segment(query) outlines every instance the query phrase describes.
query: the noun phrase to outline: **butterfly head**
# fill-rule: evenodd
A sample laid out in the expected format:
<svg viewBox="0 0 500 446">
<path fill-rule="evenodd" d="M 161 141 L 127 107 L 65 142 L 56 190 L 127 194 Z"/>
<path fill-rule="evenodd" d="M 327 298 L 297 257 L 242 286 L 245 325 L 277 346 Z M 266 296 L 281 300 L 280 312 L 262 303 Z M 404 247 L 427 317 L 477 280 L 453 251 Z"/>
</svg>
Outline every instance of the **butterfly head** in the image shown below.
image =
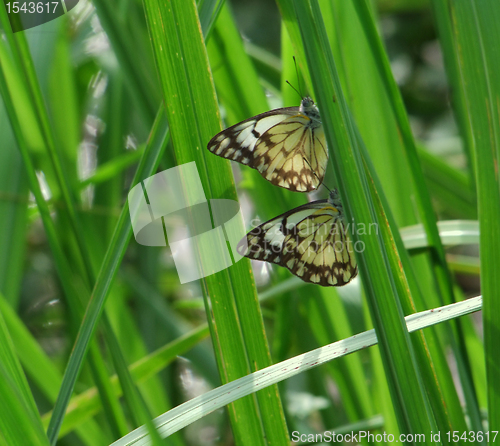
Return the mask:
<svg viewBox="0 0 500 446">
<path fill-rule="evenodd" d="M 302 99 L 301 104 L 298 110 L 311 120 L 311 127 L 317 127 L 321 126 L 321 119 L 320 115 L 319 110 L 315 104 L 311 97 L 307 96 Z"/>
<path fill-rule="evenodd" d="M 334 190 L 331 190 L 329 195 L 328 200 L 329 203 L 340 211 L 342 211 L 343 210 L 342 201 L 339 193 L 337 189 L 332 189 Z"/>
</svg>

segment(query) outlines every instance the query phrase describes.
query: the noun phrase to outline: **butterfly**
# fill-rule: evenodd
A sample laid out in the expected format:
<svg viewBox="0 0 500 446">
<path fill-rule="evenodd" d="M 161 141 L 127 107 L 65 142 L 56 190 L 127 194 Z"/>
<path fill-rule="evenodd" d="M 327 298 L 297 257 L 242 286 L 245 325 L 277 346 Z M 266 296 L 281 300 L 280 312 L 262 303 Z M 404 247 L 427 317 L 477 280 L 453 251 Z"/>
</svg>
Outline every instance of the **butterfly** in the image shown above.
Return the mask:
<svg viewBox="0 0 500 446">
<path fill-rule="evenodd" d="M 274 263 L 287 268 L 294 274 L 306 282 L 314 283 L 323 286 L 343 286 L 350 282 L 357 274 L 358 270 L 354 252 L 354 248 L 346 226 L 341 200 L 337 190 L 332 190 L 328 199 L 315 201 L 298 207 L 276 217 L 262 224 L 251 231 L 238 243 L 237 250 L 240 255 L 253 259 Z"/>
<path fill-rule="evenodd" d="M 304 192 L 309 192 L 318 188 L 324 177 L 328 159 L 328 154 L 324 131 L 318 108 L 310 97 L 304 97 L 299 107 L 282 108 L 269 111 L 243 121 L 221 132 L 213 137 L 208 144 L 208 150 L 217 155 L 227 159 L 239 162 L 258 170 L 262 176 L 273 184 L 293 191 Z"/>
</svg>

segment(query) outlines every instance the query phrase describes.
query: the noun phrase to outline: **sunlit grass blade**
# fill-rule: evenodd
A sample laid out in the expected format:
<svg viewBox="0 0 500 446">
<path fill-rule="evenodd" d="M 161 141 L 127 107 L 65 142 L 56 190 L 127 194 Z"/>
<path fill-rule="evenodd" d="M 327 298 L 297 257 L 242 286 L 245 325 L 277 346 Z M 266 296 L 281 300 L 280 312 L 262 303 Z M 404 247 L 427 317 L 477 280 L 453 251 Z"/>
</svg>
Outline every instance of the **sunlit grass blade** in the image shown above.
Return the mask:
<svg viewBox="0 0 500 446">
<path fill-rule="evenodd" d="M 415 221 L 412 204 L 408 197 L 415 194 L 419 197 L 421 211 L 428 231 L 431 235 L 434 255 L 429 258 L 436 266 L 439 289 L 442 295 L 451 300 L 451 278 L 446 265 L 444 254 L 435 225 L 435 219 L 416 153 L 415 145 L 401 98 L 394 80 L 371 14 L 366 2 L 358 2 L 354 4 L 339 3 L 338 8 L 332 8 L 336 19 L 337 27 L 331 26 L 327 29 L 336 30 L 338 53 L 343 62 L 342 67 L 349 73 L 345 75 L 345 84 L 349 90 L 349 99 L 354 103 L 354 110 L 361 121 L 360 125 L 365 134 L 382 182 L 385 186 L 399 221 Z M 440 302 L 433 279 L 425 288 L 426 281 L 419 277 L 418 281 L 414 280 L 411 288 L 415 294 L 414 298 L 421 296 L 420 289 L 423 285 L 426 290 L 425 300 L 418 299 L 418 308 L 433 306 Z M 443 387 L 448 389 L 449 402 L 446 407 L 457 407 L 457 392 L 450 384 L 449 371 L 445 361 L 441 360 L 444 368 L 431 366 L 437 373 L 436 377 Z M 442 349 L 434 340 L 429 339 L 429 346 L 423 348 L 419 362 L 427 361 L 425 352 L 431 345 L 438 348 L 431 355 L 437 360 L 444 357 Z M 455 417 L 456 425 L 463 425 L 464 421 L 462 414 L 456 410 Z M 413 191 L 405 177 L 411 173 L 417 188 Z M 468 374 L 465 368 L 459 367 L 462 378 L 468 387 Z M 437 399 L 432 406 L 441 413 L 442 400 Z M 435 372 L 430 372 L 428 385 L 434 386 Z M 441 428 L 449 428 L 448 422 L 443 417 Z M 405 268 L 409 275 L 414 268 L 406 263 Z M 350 50 L 346 47 L 352 39 L 355 43 Z M 405 159 L 400 156 L 405 153 L 410 162 L 408 167 Z M 357 60 L 357 64 L 346 63 L 352 59 Z M 388 141 L 378 147 L 379 140 Z M 430 395 L 437 395 L 437 391 L 430 391 Z M 455 352 L 460 356 L 460 350 L 455 347 Z M 404 312 L 412 312 L 410 306 Z M 420 261 L 419 271 L 424 266 Z M 364 107 L 358 107 L 361 101 Z M 439 376 L 441 369 L 444 375 Z M 350 26 L 342 26 L 346 22 Z M 460 358 L 459 365 L 464 362 Z"/>
<path fill-rule="evenodd" d="M 148 22 L 172 135 L 173 146 L 178 165 L 195 161 L 207 198 L 237 199 L 228 162 L 212 155 L 205 148 L 207 143 L 220 127 L 203 37 L 199 30 L 194 3 L 177 0 L 171 3 L 168 8 L 160 2 L 150 0 L 145 3 Z M 202 279 L 207 314 L 222 381 L 230 381 L 271 364 L 254 284 L 249 269 L 249 263 L 245 258 L 231 267 Z M 271 442 L 289 441 L 277 388 L 271 388 L 257 394 L 258 407 L 254 398 L 246 398 L 235 403 L 229 410 L 235 439 L 242 444 L 263 444 L 266 438 Z"/>
<path fill-rule="evenodd" d="M 389 94 L 384 87 L 385 82 L 378 68 L 378 59 L 386 55 L 373 52 L 373 36 L 369 32 L 366 25 L 360 19 L 354 2 L 344 2 L 340 0 L 321 4 L 323 15 L 333 54 L 337 64 L 345 96 L 379 177 L 394 216 L 399 226 L 417 223 L 414 204 L 407 198 L 414 193 L 414 182 L 408 181 L 410 171 L 403 141 L 398 130 L 398 121 L 392 109 Z"/>
<path fill-rule="evenodd" d="M 226 114 L 225 119 L 228 124 L 232 125 L 246 118 L 268 110 L 268 104 L 261 86 L 258 81 L 257 74 L 248 56 L 245 52 L 238 30 L 231 16 L 228 5 L 224 5 L 210 39 L 207 43 L 207 48 L 220 101 L 224 104 Z"/>
<path fill-rule="evenodd" d="M 367 35 L 367 40 L 371 44 L 378 70 L 380 70 L 380 77 L 386 90 L 390 105 L 396 118 L 397 126 L 403 140 L 403 146 L 406 150 L 406 154 L 413 181 L 416 187 L 415 192 L 419 213 L 427 232 L 432 248 L 432 259 L 442 302 L 447 303 L 454 302 L 451 278 L 447 267 L 443 248 L 440 242 L 435 216 L 418 157 L 415 143 L 402 99 L 392 74 L 388 59 L 383 48 L 382 42 L 378 34 L 368 2 L 362 1 L 355 3 L 359 18 Z"/>
</svg>

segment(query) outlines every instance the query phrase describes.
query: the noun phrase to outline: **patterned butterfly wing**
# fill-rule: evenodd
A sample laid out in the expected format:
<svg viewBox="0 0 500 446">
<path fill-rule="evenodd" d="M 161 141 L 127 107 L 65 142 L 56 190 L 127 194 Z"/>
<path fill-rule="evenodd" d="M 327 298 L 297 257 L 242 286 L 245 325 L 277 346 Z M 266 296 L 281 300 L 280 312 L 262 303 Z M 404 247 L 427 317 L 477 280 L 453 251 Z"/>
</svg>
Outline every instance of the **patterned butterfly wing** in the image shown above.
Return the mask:
<svg viewBox="0 0 500 446">
<path fill-rule="evenodd" d="M 299 207 L 283 214 L 263 224 L 249 232 L 245 239 L 241 241 L 237 251 L 241 254 L 252 259 L 271 262 L 288 268 L 291 272 L 305 281 L 325 286 L 342 286 L 350 282 L 357 274 L 357 266 L 352 243 L 345 225 L 341 205 L 335 204 L 330 200 L 320 200 Z"/>
<path fill-rule="evenodd" d="M 357 266 L 351 240 L 344 224 L 343 218 L 336 209 L 327 204 L 300 222 L 290 230 L 283 243 L 282 262 L 291 272 L 307 282 L 315 283 L 325 286 L 342 286 L 350 282 L 357 274 Z"/>
<path fill-rule="evenodd" d="M 261 175 L 273 184 L 293 191 L 308 192 L 317 189 L 324 176 L 328 159 L 328 154 L 324 132 L 317 109 L 309 98 L 305 98 L 302 102 L 301 107 L 292 107 L 273 110 L 248 119 L 225 130 L 214 137 L 208 144 L 208 149 L 216 155 L 245 164 L 259 171 Z M 304 106 L 306 100 L 311 102 Z"/>
</svg>

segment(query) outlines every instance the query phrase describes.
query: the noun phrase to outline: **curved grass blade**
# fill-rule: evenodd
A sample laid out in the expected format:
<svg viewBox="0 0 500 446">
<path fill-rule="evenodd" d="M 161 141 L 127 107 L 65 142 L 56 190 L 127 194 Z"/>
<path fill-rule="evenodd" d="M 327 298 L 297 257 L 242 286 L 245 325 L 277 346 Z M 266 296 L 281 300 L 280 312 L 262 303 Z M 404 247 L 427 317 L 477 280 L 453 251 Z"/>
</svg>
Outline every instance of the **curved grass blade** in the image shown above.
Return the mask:
<svg viewBox="0 0 500 446">
<path fill-rule="evenodd" d="M 191 400 L 156 418 L 155 423 L 162 437 L 166 437 L 219 408 L 223 407 L 236 399 L 255 392 L 263 387 L 279 382 L 333 360 L 374 345 L 378 342 L 375 330 L 370 330 L 322 347 L 279 363 L 224 385 Z M 461 302 L 407 316 L 405 320 L 408 331 L 412 332 L 468 314 L 481 310 L 483 297 L 479 296 Z M 151 444 L 146 429 L 141 427 L 115 442 L 110 446 L 145 446 Z"/>
</svg>

